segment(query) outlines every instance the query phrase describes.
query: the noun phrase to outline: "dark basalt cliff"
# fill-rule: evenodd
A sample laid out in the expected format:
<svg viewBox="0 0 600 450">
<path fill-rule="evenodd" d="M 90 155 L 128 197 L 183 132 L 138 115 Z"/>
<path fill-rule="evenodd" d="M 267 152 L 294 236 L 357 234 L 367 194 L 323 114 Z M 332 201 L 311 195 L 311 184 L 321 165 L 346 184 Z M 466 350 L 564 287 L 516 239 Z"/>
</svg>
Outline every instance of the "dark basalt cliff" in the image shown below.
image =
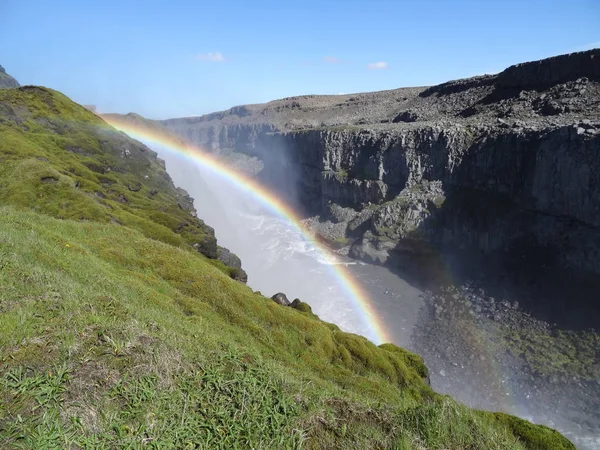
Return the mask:
<svg viewBox="0 0 600 450">
<path fill-rule="evenodd" d="M 227 111 L 199 117 L 166 120 L 163 124 L 178 135 L 215 152 L 260 162 L 257 177 L 288 194 L 303 207 L 311 225 L 330 241 L 347 242 L 350 256 L 395 266 L 401 265 L 408 258 L 449 250 L 487 256 L 500 254 L 518 258 L 542 258 L 544 264 L 600 275 L 600 175 L 596 169 L 600 164 L 600 49 L 512 66 L 498 74 L 453 81 L 436 86 L 341 96 L 307 96 L 290 98 L 259 105 L 240 106 Z"/>
</svg>

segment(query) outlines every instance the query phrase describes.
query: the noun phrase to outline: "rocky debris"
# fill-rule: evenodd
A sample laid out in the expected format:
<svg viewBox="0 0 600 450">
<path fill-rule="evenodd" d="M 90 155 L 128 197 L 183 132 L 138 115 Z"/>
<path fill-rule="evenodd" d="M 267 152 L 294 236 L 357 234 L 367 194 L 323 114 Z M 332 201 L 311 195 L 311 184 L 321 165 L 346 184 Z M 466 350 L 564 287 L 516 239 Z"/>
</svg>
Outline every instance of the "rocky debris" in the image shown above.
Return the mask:
<svg viewBox="0 0 600 450">
<path fill-rule="evenodd" d="M 296 298 L 292 303 L 290 306 L 295 309 L 304 313 L 306 313 L 316 318 L 318 317 L 313 313 L 312 309 L 309 304 L 306 303 L 301 301 L 300 299 Z"/>
<path fill-rule="evenodd" d="M 0 66 L 0 89 L 15 88 L 17 88 L 21 85 L 13 77 L 6 73 L 6 71 L 4 67 Z"/>
<path fill-rule="evenodd" d="M 292 302 L 290 302 L 285 294 L 280 292 L 272 296 L 271 299 L 276 303 L 283 306 L 287 306 L 295 309 L 301 312 L 306 313 L 314 317 L 318 317 L 312 312 L 312 308 L 308 304 L 303 302 L 297 298 Z M 262 293 L 256 292 L 260 295 Z"/>
<path fill-rule="evenodd" d="M 368 230 L 351 246 L 348 252 L 348 256 L 374 264 L 381 264 L 383 265 L 387 263 L 391 253 L 396 247 L 396 243 L 389 240 L 382 239 L 373 234 L 372 230 Z"/>
<path fill-rule="evenodd" d="M 537 415 L 545 414 L 548 422 L 559 419 L 563 427 L 571 425 L 575 434 L 583 432 L 588 435 L 598 435 L 600 431 L 600 411 L 598 407 L 600 385 L 597 381 L 600 374 L 600 361 L 597 357 L 597 343 L 600 337 L 596 331 L 562 331 L 524 312 L 517 303 L 489 296 L 485 291 L 468 284 L 459 288 L 453 287 L 435 293 L 429 292 L 423 296 L 424 304 L 413 337 L 413 350 L 422 355 L 429 369 L 435 389 L 444 392 L 455 392 L 458 400 L 474 408 L 496 409 L 515 408 L 519 402 L 505 401 L 514 398 L 526 398 L 529 411 L 537 411 Z M 457 386 L 456 380 L 465 378 L 471 380 L 470 390 L 463 390 L 464 384 Z M 506 412 L 521 413 L 517 408 Z M 576 410 L 567 406 L 577 404 Z M 557 409 L 561 409 L 560 415 L 556 416 Z"/>
<path fill-rule="evenodd" d="M 392 121 L 393 123 L 406 122 L 414 122 L 418 120 L 418 116 L 415 112 L 409 111 L 404 111 L 396 116 Z"/>
<path fill-rule="evenodd" d="M 334 223 L 339 223 L 348 222 L 355 218 L 357 214 L 355 210 L 351 208 L 345 208 L 335 203 L 331 202 L 328 205 L 328 218 Z"/>
<path fill-rule="evenodd" d="M 410 185 L 404 189 L 391 201 L 382 205 L 375 210 L 371 217 L 372 229 L 378 234 L 397 238 L 401 238 L 406 236 L 418 229 L 425 220 L 430 216 L 432 211 L 442 206 L 445 199 L 445 194 L 442 188 L 442 183 L 438 180 L 434 181 L 422 180 L 421 182 Z M 398 221 L 398 217 L 402 217 L 403 221 Z"/>
<path fill-rule="evenodd" d="M 523 99 L 528 97 L 531 102 L 532 109 L 542 116 L 553 116 L 571 112 L 578 112 L 585 108 L 587 99 L 585 94 L 590 87 L 588 78 L 583 77 L 576 80 L 554 86 L 543 94 L 539 95 L 523 94 Z M 591 86 L 592 90 L 595 87 Z"/>
<path fill-rule="evenodd" d="M 351 208 L 343 208 L 336 204 L 330 204 L 329 211 L 324 220 L 320 218 L 306 221 L 308 227 L 334 244 L 342 242 L 348 246 L 348 255 L 354 258 L 363 260 L 373 263 L 384 264 L 389 260 L 390 252 L 398 251 L 398 242 L 404 242 L 404 247 L 408 246 L 408 241 L 413 240 L 422 241 L 425 237 L 417 231 L 434 211 L 441 207 L 445 200 L 445 195 L 440 181 L 431 181 L 423 180 L 402 190 L 399 195 L 390 201 L 379 205 L 370 204 L 359 212 Z"/>
<path fill-rule="evenodd" d="M 292 303 L 290 302 L 285 294 L 280 292 L 275 294 L 271 297 L 271 301 L 272 300 L 276 303 L 283 306 L 291 306 Z"/>
<path fill-rule="evenodd" d="M 325 212 L 321 215 L 311 217 L 303 221 L 304 226 L 313 232 L 317 234 L 328 243 L 330 247 L 335 248 L 337 253 L 347 256 L 354 241 L 364 233 L 369 225 L 369 221 L 375 209 L 365 206 L 362 210 L 358 211 L 350 207 L 343 207 L 330 201 Z"/>
<path fill-rule="evenodd" d="M 313 216 L 303 221 L 303 225 L 324 240 L 328 242 L 329 246 L 334 247 L 345 246 L 348 242 L 347 237 L 346 239 L 347 222 L 333 222 L 324 216 Z"/>
<path fill-rule="evenodd" d="M 367 204 L 364 208 L 357 213 L 348 223 L 347 228 L 347 234 L 352 237 L 359 236 L 366 230 L 369 224 L 368 222 L 371 218 L 374 212 L 373 205 Z"/>
<path fill-rule="evenodd" d="M 400 250 L 414 252 L 417 244 L 425 239 L 425 235 L 419 231 L 434 210 L 442 206 L 445 197 L 441 182 L 437 181 L 430 182 L 423 180 L 422 182 L 405 188 L 395 199 L 374 209 L 368 223 L 370 227 L 350 249 L 349 256 L 381 264 L 385 264 L 390 256 L 390 252 Z M 397 243 L 403 243 L 400 248 Z"/>
<path fill-rule="evenodd" d="M 508 122 L 507 121 L 500 118 L 499 117 L 496 121 L 499 127 L 504 128 L 509 128 L 510 126 Z"/>
</svg>

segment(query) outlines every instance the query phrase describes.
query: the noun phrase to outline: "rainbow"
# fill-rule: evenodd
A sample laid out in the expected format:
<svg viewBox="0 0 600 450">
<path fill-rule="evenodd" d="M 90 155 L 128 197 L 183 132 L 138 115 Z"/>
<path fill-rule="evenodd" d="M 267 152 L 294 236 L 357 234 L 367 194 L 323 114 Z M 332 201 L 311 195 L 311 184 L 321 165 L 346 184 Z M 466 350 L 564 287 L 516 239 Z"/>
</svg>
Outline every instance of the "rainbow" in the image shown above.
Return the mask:
<svg viewBox="0 0 600 450">
<path fill-rule="evenodd" d="M 131 123 L 113 116 L 101 116 L 108 124 L 134 138 L 150 145 L 154 144 L 184 157 L 219 175 L 237 188 L 251 195 L 271 211 L 288 222 L 298 230 L 306 240 L 316 247 L 325 256 L 330 255 L 330 251 L 317 241 L 301 222 L 301 220 L 292 208 L 265 187 L 253 179 L 228 166 L 213 155 L 173 137 L 164 132 L 141 125 Z M 357 282 L 343 265 L 329 265 L 332 272 L 340 285 L 348 295 L 369 332 L 368 338 L 377 344 L 391 341 L 381 320 L 371 304 L 368 296 Z"/>
</svg>

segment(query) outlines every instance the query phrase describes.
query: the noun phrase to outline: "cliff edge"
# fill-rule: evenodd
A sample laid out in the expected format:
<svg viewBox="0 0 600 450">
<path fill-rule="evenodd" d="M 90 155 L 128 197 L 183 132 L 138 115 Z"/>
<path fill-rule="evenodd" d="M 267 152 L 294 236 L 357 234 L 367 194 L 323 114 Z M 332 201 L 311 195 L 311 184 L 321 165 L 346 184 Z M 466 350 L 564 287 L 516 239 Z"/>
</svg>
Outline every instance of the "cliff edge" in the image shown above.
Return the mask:
<svg viewBox="0 0 600 450">
<path fill-rule="evenodd" d="M 299 96 L 257 105 L 246 105 L 199 117 L 166 120 L 161 123 L 181 137 L 210 151 L 260 161 L 257 177 L 287 195 L 304 213 L 313 227 L 330 241 L 344 243 L 350 256 L 393 266 L 403 266 L 407 257 L 457 251 L 486 256 L 497 255 L 541 260 L 548 266 L 573 269 L 582 273 L 600 275 L 600 176 L 595 169 L 600 162 L 600 49 L 596 49 L 512 66 L 498 74 L 452 81 L 435 86 L 405 88 L 379 92 L 333 96 Z"/>
</svg>

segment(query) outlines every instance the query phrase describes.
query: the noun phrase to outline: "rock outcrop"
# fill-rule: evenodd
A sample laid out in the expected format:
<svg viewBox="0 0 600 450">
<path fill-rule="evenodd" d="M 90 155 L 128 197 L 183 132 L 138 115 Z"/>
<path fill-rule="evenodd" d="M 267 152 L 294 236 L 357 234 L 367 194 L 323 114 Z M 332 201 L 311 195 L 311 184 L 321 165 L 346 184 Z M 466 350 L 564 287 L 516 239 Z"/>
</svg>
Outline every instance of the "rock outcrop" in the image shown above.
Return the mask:
<svg viewBox="0 0 600 450">
<path fill-rule="evenodd" d="M 225 248 L 219 246 L 217 259 L 225 264 L 230 270 L 230 274 L 232 278 L 242 282 L 246 283 L 248 278 L 246 272 L 242 268 L 242 264 L 240 258 L 229 250 Z"/>
<path fill-rule="evenodd" d="M 310 305 L 304 302 L 297 298 L 290 302 L 286 295 L 286 294 L 280 292 L 275 294 L 271 298 L 272 301 L 282 306 L 287 306 L 297 310 L 310 316 L 318 319 L 318 317 L 314 314 Z"/>
<path fill-rule="evenodd" d="M 273 295 L 271 298 L 274 302 L 282 306 L 289 306 L 293 303 L 290 302 L 285 294 L 280 292 Z"/>
<path fill-rule="evenodd" d="M 178 135 L 212 151 L 239 153 L 261 161 L 263 166 L 257 177 L 281 191 L 286 186 L 290 201 L 295 201 L 316 229 L 331 240 L 348 240 L 350 256 L 392 265 L 409 255 L 421 255 L 432 249 L 455 249 L 486 254 L 538 252 L 550 263 L 600 274 L 600 174 L 595 168 L 600 166 L 600 49 L 511 66 L 501 73 L 448 82 L 438 86 L 339 96 L 303 96 L 274 101 L 263 105 L 249 105 L 200 117 L 167 120 L 162 123 Z"/>
<path fill-rule="evenodd" d="M 0 89 L 9 88 L 16 88 L 20 86 L 16 79 L 13 78 L 13 77 L 6 73 L 6 71 L 4 67 L 0 66 Z"/>
</svg>

